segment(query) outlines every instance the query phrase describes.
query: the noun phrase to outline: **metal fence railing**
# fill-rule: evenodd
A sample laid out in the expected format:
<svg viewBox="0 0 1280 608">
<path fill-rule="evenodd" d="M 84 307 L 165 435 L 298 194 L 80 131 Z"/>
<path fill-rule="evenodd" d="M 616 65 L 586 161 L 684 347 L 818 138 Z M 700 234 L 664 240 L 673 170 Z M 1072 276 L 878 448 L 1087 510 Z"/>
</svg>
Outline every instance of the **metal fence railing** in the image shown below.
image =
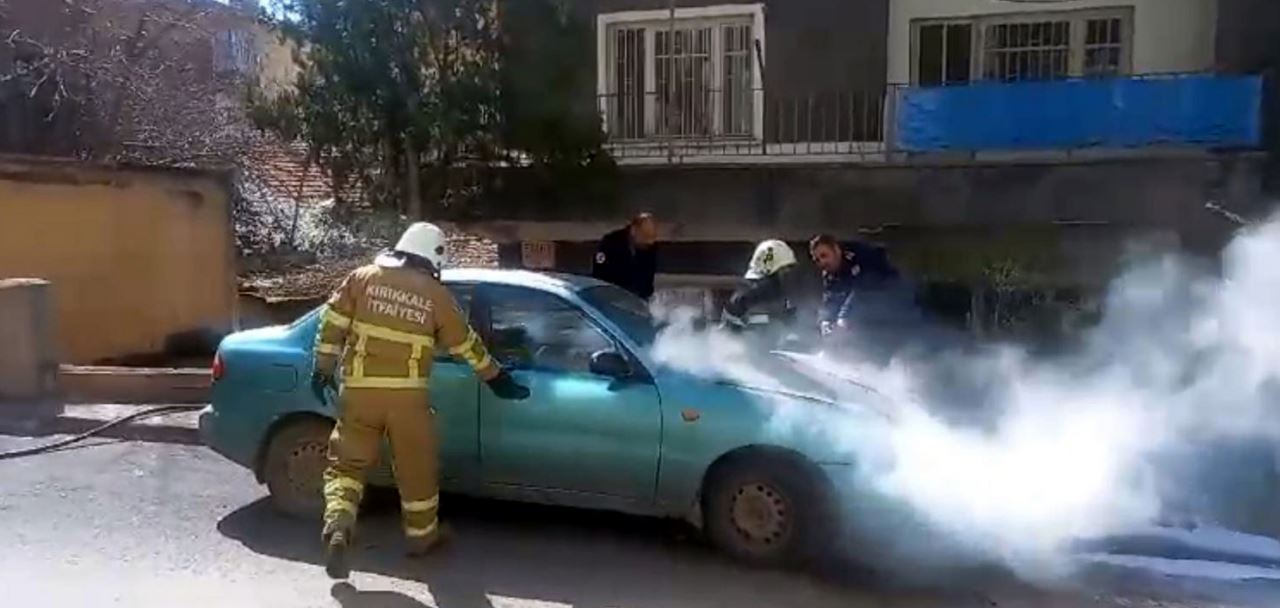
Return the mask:
<svg viewBox="0 0 1280 608">
<path fill-rule="evenodd" d="M 668 93 L 651 92 L 600 95 L 599 104 L 611 151 L 617 158 L 649 158 L 707 156 L 869 155 L 883 152 L 887 108 L 885 91 L 838 91 L 774 97 L 761 89 L 718 90 L 700 89 L 685 92 L 677 88 Z"/>
</svg>

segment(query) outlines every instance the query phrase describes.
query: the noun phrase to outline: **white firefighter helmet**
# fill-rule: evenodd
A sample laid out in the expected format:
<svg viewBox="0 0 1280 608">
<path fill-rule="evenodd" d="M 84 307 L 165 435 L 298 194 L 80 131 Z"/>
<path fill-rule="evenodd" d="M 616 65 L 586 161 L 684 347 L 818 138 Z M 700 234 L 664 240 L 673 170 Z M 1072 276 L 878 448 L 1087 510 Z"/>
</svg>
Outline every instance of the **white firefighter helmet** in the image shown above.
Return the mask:
<svg viewBox="0 0 1280 608">
<path fill-rule="evenodd" d="M 425 222 L 418 222 L 411 225 L 403 234 L 394 249 L 399 252 L 415 255 L 429 261 L 439 270 L 443 269 L 448 260 L 446 236 L 443 230 L 433 224 Z"/>
<path fill-rule="evenodd" d="M 751 280 L 760 279 L 771 275 L 782 269 L 797 264 L 796 254 L 788 244 L 780 240 L 773 239 L 764 241 L 757 246 L 748 266 L 745 278 Z"/>
</svg>

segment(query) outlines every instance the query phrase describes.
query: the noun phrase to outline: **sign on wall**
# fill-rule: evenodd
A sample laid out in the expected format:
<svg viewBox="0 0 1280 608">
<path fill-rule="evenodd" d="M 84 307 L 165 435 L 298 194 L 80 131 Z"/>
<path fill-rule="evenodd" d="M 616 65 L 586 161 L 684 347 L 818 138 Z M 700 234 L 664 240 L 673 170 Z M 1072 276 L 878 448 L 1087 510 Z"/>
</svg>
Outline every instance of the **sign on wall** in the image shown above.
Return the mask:
<svg viewBox="0 0 1280 608">
<path fill-rule="evenodd" d="M 550 270 L 555 268 L 555 243 L 547 241 L 524 241 L 521 245 L 521 258 L 523 267 L 529 269 Z"/>
</svg>

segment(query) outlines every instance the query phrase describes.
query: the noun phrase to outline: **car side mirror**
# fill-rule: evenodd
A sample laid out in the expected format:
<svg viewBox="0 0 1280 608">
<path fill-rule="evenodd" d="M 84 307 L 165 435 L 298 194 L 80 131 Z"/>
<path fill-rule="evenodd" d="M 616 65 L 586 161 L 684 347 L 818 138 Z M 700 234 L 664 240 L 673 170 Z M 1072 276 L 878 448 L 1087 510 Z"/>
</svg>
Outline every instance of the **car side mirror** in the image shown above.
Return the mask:
<svg viewBox="0 0 1280 608">
<path fill-rule="evenodd" d="M 622 355 L 613 351 L 602 351 L 594 353 L 591 357 L 589 369 L 592 374 L 618 379 L 629 377 L 631 373 L 631 366 Z"/>
</svg>

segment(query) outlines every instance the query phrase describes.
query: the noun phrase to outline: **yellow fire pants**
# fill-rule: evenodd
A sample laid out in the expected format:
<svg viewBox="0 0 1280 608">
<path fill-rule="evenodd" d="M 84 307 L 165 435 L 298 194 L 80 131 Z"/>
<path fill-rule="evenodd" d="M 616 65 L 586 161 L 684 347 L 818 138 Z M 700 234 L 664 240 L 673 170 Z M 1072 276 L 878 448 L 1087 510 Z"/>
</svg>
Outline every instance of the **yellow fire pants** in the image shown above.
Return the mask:
<svg viewBox="0 0 1280 608">
<path fill-rule="evenodd" d="M 433 411 L 429 408 L 427 390 L 385 389 L 343 389 L 340 406 L 341 416 L 329 440 L 329 465 L 324 473 L 325 515 L 325 530 L 350 529 L 355 525 L 366 473 L 377 461 L 382 440 L 387 437 L 391 447 L 394 475 L 400 492 L 404 529 L 411 542 L 433 542 L 438 534 L 438 444 Z"/>
</svg>

